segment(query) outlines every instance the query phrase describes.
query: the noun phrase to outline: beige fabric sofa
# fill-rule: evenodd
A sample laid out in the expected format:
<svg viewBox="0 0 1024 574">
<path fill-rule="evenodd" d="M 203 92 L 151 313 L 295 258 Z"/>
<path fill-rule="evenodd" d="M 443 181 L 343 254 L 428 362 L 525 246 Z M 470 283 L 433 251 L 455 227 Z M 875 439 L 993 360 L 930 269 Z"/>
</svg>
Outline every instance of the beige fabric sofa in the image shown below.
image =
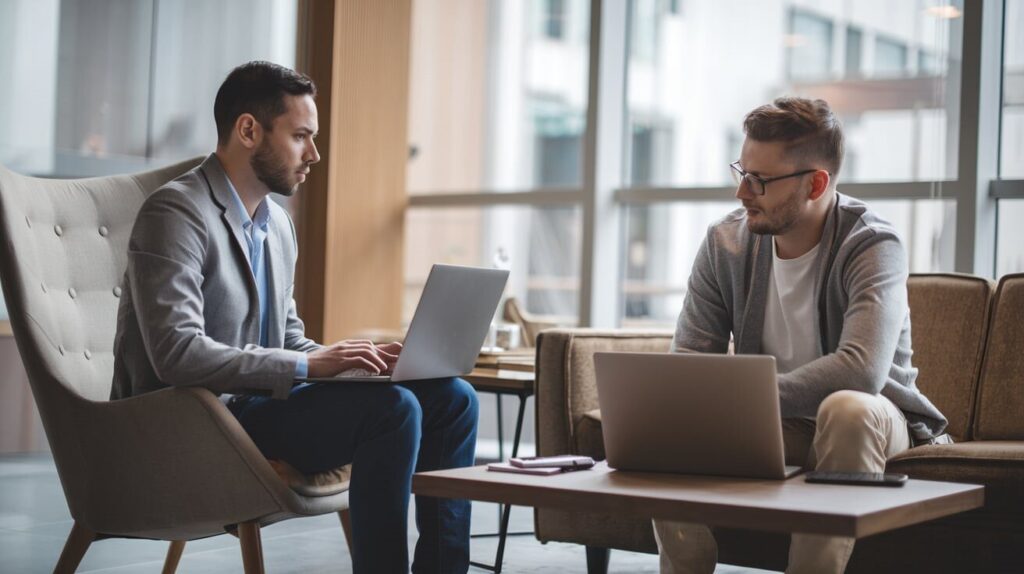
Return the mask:
<svg viewBox="0 0 1024 574">
<path fill-rule="evenodd" d="M 966 275 L 913 275 L 908 283 L 913 331 L 914 363 L 920 370 L 918 385 L 949 418 L 949 430 L 957 444 L 916 447 L 892 459 L 888 466 L 891 471 L 906 473 L 915 478 L 985 484 L 987 502 L 982 509 L 865 539 L 856 546 L 848 572 L 1024 572 L 1024 486 L 1024 274 L 1005 276 L 995 290 L 991 281 Z M 541 332 L 537 349 L 537 441 L 539 454 L 575 453 L 605 458 L 592 358 L 595 351 L 668 351 L 672 333 L 558 329 Z M 603 571 L 608 561 L 604 548 L 657 552 L 649 521 L 538 509 L 535 515 L 537 537 L 542 541 L 564 541 L 587 545 L 591 572 Z M 717 529 L 721 563 L 783 570 L 789 537 L 748 531 Z"/>
</svg>

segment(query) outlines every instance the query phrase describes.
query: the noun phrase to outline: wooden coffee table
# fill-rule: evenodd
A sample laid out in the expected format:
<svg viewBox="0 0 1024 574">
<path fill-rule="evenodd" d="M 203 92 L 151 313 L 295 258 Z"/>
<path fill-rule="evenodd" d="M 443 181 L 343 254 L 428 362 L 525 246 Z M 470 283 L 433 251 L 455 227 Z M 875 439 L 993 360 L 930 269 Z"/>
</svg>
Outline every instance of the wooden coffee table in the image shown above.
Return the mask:
<svg viewBox="0 0 1024 574">
<path fill-rule="evenodd" d="M 483 466 L 414 474 L 412 490 L 415 494 L 445 498 L 458 498 L 573 511 L 676 520 L 718 526 L 770 531 L 797 532 L 860 538 L 981 507 L 984 501 L 984 486 L 932 481 L 910 480 L 900 488 L 807 484 L 802 475 L 783 481 L 626 472 L 612 470 L 603 462 L 592 469 L 549 476 L 522 475 L 487 471 Z"/>
</svg>

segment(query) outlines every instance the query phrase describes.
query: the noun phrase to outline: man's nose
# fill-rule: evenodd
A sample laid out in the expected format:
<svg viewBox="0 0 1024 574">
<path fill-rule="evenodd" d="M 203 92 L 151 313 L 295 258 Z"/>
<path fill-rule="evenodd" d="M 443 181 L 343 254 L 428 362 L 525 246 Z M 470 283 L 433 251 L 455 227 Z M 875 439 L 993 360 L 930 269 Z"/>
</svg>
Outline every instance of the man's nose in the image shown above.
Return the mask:
<svg viewBox="0 0 1024 574">
<path fill-rule="evenodd" d="M 751 185 L 747 179 L 744 178 L 740 180 L 735 193 L 735 197 L 740 200 L 750 200 L 756 197 L 751 188 Z"/>
<path fill-rule="evenodd" d="M 315 142 L 311 141 L 306 154 L 308 164 L 313 164 L 320 162 L 320 156 L 317 149 Z"/>
</svg>

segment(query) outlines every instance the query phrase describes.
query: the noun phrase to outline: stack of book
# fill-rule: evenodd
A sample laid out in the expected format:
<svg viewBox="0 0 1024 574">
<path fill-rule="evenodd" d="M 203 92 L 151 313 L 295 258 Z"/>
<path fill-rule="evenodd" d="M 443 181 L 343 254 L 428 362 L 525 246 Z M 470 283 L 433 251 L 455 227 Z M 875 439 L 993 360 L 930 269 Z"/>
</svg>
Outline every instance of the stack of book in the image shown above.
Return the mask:
<svg viewBox="0 0 1024 574">
<path fill-rule="evenodd" d="M 572 455 L 561 455 L 557 456 L 512 458 L 506 463 L 491 463 L 487 466 L 490 471 L 537 475 L 549 475 L 580 470 L 587 470 L 594 466 L 595 462 L 591 457 Z"/>
<path fill-rule="evenodd" d="M 520 371 L 525 372 L 533 372 L 535 367 L 535 350 L 530 348 L 524 349 L 514 349 L 506 351 L 482 351 L 477 360 L 476 367 L 479 368 Z"/>
</svg>

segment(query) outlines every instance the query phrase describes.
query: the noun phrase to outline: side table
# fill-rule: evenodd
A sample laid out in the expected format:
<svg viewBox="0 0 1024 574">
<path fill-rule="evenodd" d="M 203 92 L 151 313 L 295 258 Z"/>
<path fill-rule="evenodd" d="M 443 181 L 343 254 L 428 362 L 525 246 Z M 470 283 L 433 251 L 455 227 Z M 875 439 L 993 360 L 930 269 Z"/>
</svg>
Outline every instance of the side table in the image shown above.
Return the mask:
<svg viewBox="0 0 1024 574">
<path fill-rule="evenodd" d="M 531 368 L 526 369 L 527 362 L 521 367 L 517 366 L 516 370 L 499 368 L 479 367 L 469 374 L 462 377 L 473 386 L 476 391 L 495 394 L 497 402 L 497 416 L 499 451 L 499 460 L 504 460 L 503 417 L 502 412 L 502 396 L 509 395 L 518 397 L 519 403 L 511 456 L 516 458 L 519 449 L 525 412 L 526 399 L 533 395 L 535 378 Z M 498 533 L 498 545 L 494 565 L 471 561 L 471 565 L 499 574 L 501 571 L 510 515 L 511 505 L 506 504 L 501 507 L 501 514 Z M 494 534 L 480 534 L 472 536 L 476 538 L 496 536 Z M 529 535 L 533 532 L 524 532 L 511 535 Z"/>
</svg>

